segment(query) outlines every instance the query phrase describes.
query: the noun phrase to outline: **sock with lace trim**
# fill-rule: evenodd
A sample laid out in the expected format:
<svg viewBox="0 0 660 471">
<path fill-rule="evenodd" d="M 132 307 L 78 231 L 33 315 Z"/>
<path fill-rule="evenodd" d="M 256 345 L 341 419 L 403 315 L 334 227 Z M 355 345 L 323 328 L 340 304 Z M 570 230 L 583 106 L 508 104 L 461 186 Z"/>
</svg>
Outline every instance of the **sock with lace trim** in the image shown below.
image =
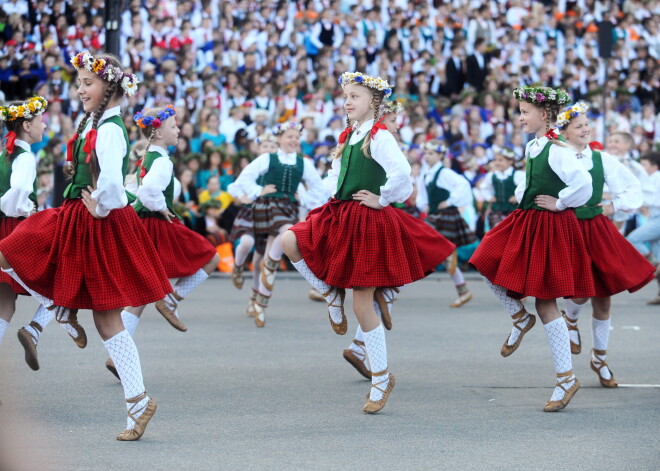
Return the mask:
<svg viewBox="0 0 660 471">
<path fill-rule="evenodd" d="M 174 288 L 175 291 L 180 297 L 185 299 L 194 289 L 206 280 L 209 276 L 203 269 L 199 269 L 197 272 L 192 275 L 185 277 L 179 279 L 175 285 Z"/>
<path fill-rule="evenodd" d="M 592 318 L 592 331 L 594 350 L 606 351 L 608 347 L 611 323 L 611 319 L 603 320 L 599 320 L 595 318 Z M 602 378 L 607 380 L 612 378 L 611 373 L 606 365 L 599 371 Z M 596 355 L 592 350 L 592 359 L 594 362 L 601 361 L 605 361 L 607 355 Z"/>
<path fill-rule="evenodd" d="M 339 296 L 337 288 L 332 288 L 327 284 L 315 276 L 302 258 L 299 262 L 292 263 L 293 265 L 300 273 L 317 291 L 323 295 L 329 305 L 328 308 L 329 313 L 334 323 L 338 324 L 342 322 L 342 311 L 341 307 L 331 307 L 330 304 L 340 304 L 338 297 Z M 324 294 L 328 293 L 327 296 Z"/>
<path fill-rule="evenodd" d="M 121 315 L 123 323 L 125 327 L 129 334 L 133 337 L 138 324 L 140 320 L 140 317 L 126 310 L 122 310 Z"/>
<path fill-rule="evenodd" d="M 376 376 L 372 375 L 372 385 L 377 384 L 379 389 L 386 390 L 389 384 L 389 379 L 386 342 L 385 335 L 385 331 L 383 325 L 379 323 L 379 326 L 371 331 L 363 333 L 366 350 L 369 358 L 372 373 L 385 372 L 384 374 Z M 373 386 L 370 390 L 370 400 L 374 401 L 378 401 L 383 398 L 383 393 L 378 389 Z"/>
<path fill-rule="evenodd" d="M 520 312 L 524 307 L 521 301 L 511 298 L 506 294 L 507 290 L 503 287 L 492 283 L 492 282 L 482 275 L 482 277 L 487 285 L 499 300 L 508 314 L 512 316 L 512 317 Z M 512 327 L 512 330 L 507 342 L 508 345 L 513 345 L 517 341 L 521 332 L 517 327 Z M 523 321 L 518 324 L 520 328 L 524 328 L 529 321 L 530 317 L 529 313 L 526 313 Z"/>
<path fill-rule="evenodd" d="M 53 301 L 50 299 L 36 292 L 24 284 L 24 283 L 16 273 L 13 268 L 6 269 L 0 268 L 4 272 L 8 274 L 11 277 L 18 283 L 36 299 L 39 303 L 43 305 L 47 308 L 53 307 Z"/>
<path fill-rule="evenodd" d="M 557 374 L 563 373 L 572 370 L 572 359 L 568 329 L 563 318 L 558 318 L 544 325 Z M 564 390 L 560 387 L 556 386 L 551 397 L 551 401 L 557 401 L 562 399 L 565 394 Z M 564 385 L 565 389 L 570 389 L 573 385 L 575 381 L 575 376 L 571 375 L 569 382 Z M 557 382 L 566 378 L 557 378 Z"/>
</svg>

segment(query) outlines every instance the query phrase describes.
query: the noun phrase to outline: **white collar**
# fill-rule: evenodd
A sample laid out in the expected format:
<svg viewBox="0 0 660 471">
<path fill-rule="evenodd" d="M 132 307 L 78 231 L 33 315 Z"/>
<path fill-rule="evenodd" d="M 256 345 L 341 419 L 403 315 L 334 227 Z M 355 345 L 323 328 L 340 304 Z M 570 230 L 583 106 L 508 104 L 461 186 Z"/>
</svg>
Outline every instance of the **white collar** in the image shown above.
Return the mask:
<svg viewBox="0 0 660 471">
<path fill-rule="evenodd" d="M 589 145 L 588 145 L 581 151 L 577 151 L 576 149 L 576 156 L 578 159 L 585 158 L 590 158 L 591 160 L 593 152 Z"/>
<path fill-rule="evenodd" d="M 15 145 L 16 145 L 20 147 L 25 151 L 27 152 L 31 152 L 31 149 L 30 144 L 29 144 L 25 141 L 18 139 L 17 139 L 14 141 Z"/>
<path fill-rule="evenodd" d="M 442 161 L 438 161 L 438 162 L 428 169 L 428 174 L 434 174 L 443 166 Z"/>
<path fill-rule="evenodd" d="M 372 129 L 374 123 L 374 119 L 370 119 L 365 122 L 356 129 L 356 133 L 359 135 L 368 132 Z"/>
<path fill-rule="evenodd" d="M 493 172 L 497 177 L 501 179 L 505 179 L 509 177 L 514 171 L 515 170 L 513 166 L 510 167 L 503 171 L 495 171 Z"/>
<path fill-rule="evenodd" d="M 533 145 L 537 145 L 544 146 L 548 142 L 548 138 L 544 135 L 543 136 L 539 138 L 535 136 L 535 138 L 531 141 Z"/>
<path fill-rule="evenodd" d="M 297 152 L 287 153 L 286 153 L 280 148 L 278 148 L 277 152 L 278 156 L 282 156 L 290 159 L 294 158 L 297 156 Z"/>
<path fill-rule="evenodd" d="M 104 121 L 114 116 L 119 116 L 121 113 L 121 107 L 118 105 L 116 106 L 105 110 L 101 117 L 99 121 L 99 123 Z"/>
<path fill-rule="evenodd" d="M 169 157 L 168 151 L 160 146 L 159 146 L 151 144 L 148 149 L 148 152 L 156 152 L 160 154 L 164 157 Z"/>
</svg>

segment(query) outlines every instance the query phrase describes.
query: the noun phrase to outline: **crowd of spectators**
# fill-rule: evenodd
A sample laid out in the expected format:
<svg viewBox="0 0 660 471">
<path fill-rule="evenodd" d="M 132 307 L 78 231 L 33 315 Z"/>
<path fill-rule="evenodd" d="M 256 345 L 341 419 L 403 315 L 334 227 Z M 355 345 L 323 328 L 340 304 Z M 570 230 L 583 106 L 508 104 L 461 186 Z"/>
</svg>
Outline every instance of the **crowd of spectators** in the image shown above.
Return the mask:
<svg viewBox="0 0 660 471">
<path fill-rule="evenodd" d="M 137 159 L 140 152 L 138 128 L 131 119 L 135 110 L 174 103 L 182 133 L 173 155 L 184 192 L 181 198 L 190 219 L 201 219 L 200 198 L 213 201 L 218 215 L 232 204 L 224 190 L 256 152 L 255 139 L 278 122 L 296 120 L 305 126 L 300 150 L 315 161 L 321 175 L 326 171 L 328 155 L 345 125 L 338 75 L 349 69 L 383 77 L 394 85 L 394 97 L 403 101 L 406 111 L 400 115 L 400 142 L 411 163 L 420 162 L 420 144 L 433 138 L 445 141 L 455 169 L 473 176 L 485 171 L 496 147 L 509 145 L 522 160 L 526 139 L 519 126 L 517 104 L 510 92 L 519 85 L 537 83 L 564 88 L 576 100 L 587 100 L 598 141 L 614 130 L 629 132 L 634 138 L 633 156 L 647 151 L 660 144 L 660 0 L 594 1 L 537 1 L 519 0 L 461 1 L 341 0 L 331 1 L 135 0 L 121 2 L 120 45 L 122 63 L 141 78 L 139 93 L 125 100 L 125 120 Z M 3 0 L 0 10 L 0 101 L 40 94 L 49 100 L 45 141 L 38 146 L 40 203 L 45 206 L 58 204 L 57 183 L 65 144 L 81 114 L 70 55 L 86 49 L 93 53 L 105 47 L 104 0 Z M 599 58 L 599 25 L 604 21 L 612 22 L 611 59 Z"/>
</svg>

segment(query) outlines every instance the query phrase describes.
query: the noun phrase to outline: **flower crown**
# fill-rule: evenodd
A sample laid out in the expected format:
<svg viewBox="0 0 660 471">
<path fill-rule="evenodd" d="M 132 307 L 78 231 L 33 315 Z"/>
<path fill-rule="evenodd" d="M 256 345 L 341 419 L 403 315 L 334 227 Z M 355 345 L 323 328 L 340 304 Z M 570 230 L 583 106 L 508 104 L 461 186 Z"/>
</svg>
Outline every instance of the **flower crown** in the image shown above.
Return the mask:
<svg viewBox="0 0 660 471">
<path fill-rule="evenodd" d="M 571 120 L 571 119 L 581 115 L 587 113 L 589 106 L 583 102 L 579 102 L 575 104 L 567 107 L 560 111 L 557 117 L 556 123 L 556 127 L 561 130 L 565 129 Z"/>
<path fill-rule="evenodd" d="M 564 91 L 560 89 L 554 89 L 549 87 L 539 86 L 524 86 L 514 89 L 513 96 L 519 101 L 525 101 L 537 105 L 552 102 L 562 105 L 568 104 L 571 100 L 568 94 Z"/>
<path fill-rule="evenodd" d="M 276 125 L 272 130 L 273 136 L 278 136 L 284 133 L 289 130 L 293 129 L 302 132 L 302 125 L 299 124 L 292 121 L 288 121 L 290 122 L 286 122 Z"/>
<path fill-rule="evenodd" d="M 104 59 L 97 59 L 87 51 L 83 51 L 71 57 L 70 62 L 77 69 L 83 68 L 88 71 L 94 73 L 104 80 L 110 82 L 118 83 L 124 91 L 125 95 L 132 96 L 137 92 L 137 86 L 140 82 L 135 74 L 130 74 L 124 73 L 122 69 L 111 65 Z"/>
<path fill-rule="evenodd" d="M 389 113 L 397 114 L 403 111 L 404 107 L 402 102 L 398 100 L 393 100 L 384 104 L 383 108 L 382 115 L 391 114 Z"/>
<path fill-rule="evenodd" d="M 370 76 L 359 72 L 345 72 L 339 78 L 338 82 L 342 87 L 343 90 L 347 84 L 358 83 L 373 89 L 378 90 L 383 92 L 385 98 L 389 97 L 392 93 L 391 85 L 385 80 L 384 80 L 379 77 Z"/>
<path fill-rule="evenodd" d="M 175 115 L 175 111 L 172 105 L 169 105 L 155 115 L 157 116 L 146 116 L 143 114 L 144 110 L 136 113 L 134 116 L 134 120 L 140 128 L 144 129 L 149 126 L 155 128 L 159 128 L 166 119 L 170 117 Z"/>
<path fill-rule="evenodd" d="M 429 141 L 430 142 L 425 142 L 421 147 L 423 152 L 424 151 L 431 151 L 439 153 L 445 153 L 448 151 L 447 147 L 442 144 L 434 144 L 433 142 Z"/>
<path fill-rule="evenodd" d="M 515 152 L 511 149 L 507 147 L 502 147 L 494 154 L 499 155 L 509 160 L 516 160 L 516 156 Z"/>
<path fill-rule="evenodd" d="M 44 98 L 40 96 L 35 96 L 18 106 L 14 105 L 8 106 L 0 106 L 0 121 L 13 121 L 19 118 L 26 119 L 30 119 L 45 112 L 49 102 Z"/>
<path fill-rule="evenodd" d="M 255 139 L 256 144 L 260 144 L 264 142 L 277 142 L 275 135 L 270 133 L 263 133 Z"/>
</svg>

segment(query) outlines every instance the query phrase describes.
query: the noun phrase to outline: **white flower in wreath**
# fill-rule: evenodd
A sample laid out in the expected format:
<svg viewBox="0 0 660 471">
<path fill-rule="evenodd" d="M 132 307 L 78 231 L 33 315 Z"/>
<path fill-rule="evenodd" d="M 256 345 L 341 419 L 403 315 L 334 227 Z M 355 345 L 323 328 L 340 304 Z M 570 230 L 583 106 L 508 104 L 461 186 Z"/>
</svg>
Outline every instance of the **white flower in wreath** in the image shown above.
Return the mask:
<svg viewBox="0 0 660 471">
<path fill-rule="evenodd" d="M 12 115 L 16 114 L 18 111 L 18 107 L 14 105 L 13 105 L 9 107 L 8 110 Z"/>
<path fill-rule="evenodd" d="M 133 96 L 137 92 L 138 86 L 137 88 L 138 81 L 129 75 L 123 77 L 121 83 L 121 87 L 125 92 L 127 96 Z"/>
<path fill-rule="evenodd" d="M 91 71 L 92 71 L 92 67 L 94 63 L 94 58 L 90 55 L 84 55 L 83 58 L 83 65 L 86 70 Z"/>
</svg>

